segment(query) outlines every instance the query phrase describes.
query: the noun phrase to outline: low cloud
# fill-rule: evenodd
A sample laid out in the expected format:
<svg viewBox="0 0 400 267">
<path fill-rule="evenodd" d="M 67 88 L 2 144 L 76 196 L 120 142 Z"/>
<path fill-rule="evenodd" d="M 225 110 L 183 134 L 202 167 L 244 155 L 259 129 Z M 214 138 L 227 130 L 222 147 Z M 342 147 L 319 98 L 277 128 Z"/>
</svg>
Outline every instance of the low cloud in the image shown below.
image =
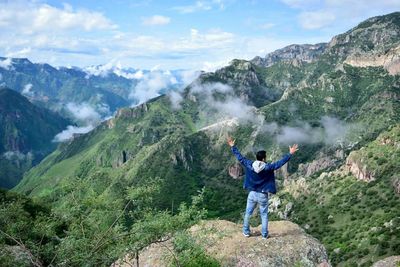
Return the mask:
<svg viewBox="0 0 400 267">
<path fill-rule="evenodd" d="M 53 142 L 63 142 L 73 138 L 75 134 L 84 134 L 94 129 L 94 125 L 90 125 L 82 127 L 78 127 L 70 125 L 68 125 L 66 130 L 64 130 L 56 135 L 53 140 Z"/>
<path fill-rule="evenodd" d="M 108 119 L 110 111 L 108 105 L 104 104 L 98 104 L 97 106 L 93 106 L 85 102 L 78 103 L 71 102 L 65 105 L 66 110 L 70 113 L 73 118 L 80 126 L 69 125 L 66 129 L 59 133 L 53 138 L 52 142 L 63 142 L 70 139 L 74 137 L 74 134 L 83 134 L 88 132 L 92 130 L 103 120 Z M 101 95 L 96 96 L 101 98 Z"/>
<path fill-rule="evenodd" d="M 5 70 L 10 70 L 12 67 L 12 60 L 11 58 L 7 58 L 3 60 L 0 60 L 0 68 L 7 69 Z"/>
<path fill-rule="evenodd" d="M 78 103 L 76 103 L 71 102 L 66 105 L 67 110 L 72 114 L 75 119 L 82 123 L 89 124 L 94 124 L 98 123 L 101 119 L 101 115 L 96 111 L 94 107 L 89 104 L 84 102 L 85 103 L 76 104 Z"/>
<path fill-rule="evenodd" d="M 30 83 L 29 83 L 25 85 L 21 93 L 24 95 L 29 96 L 33 96 L 34 94 L 33 90 L 32 92 L 32 86 L 34 86 Z"/>
<path fill-rule="evenodd" d="M 244 123 L 251 122 L 255 124 L 262 124 L 264 119 L 262 115 L 258 114 L 256 108 L 250 104 L 236 96 L 231 86 L 217 82 L 218 83 L 208 83 L 202 84 L 196 83 L 191 85 L 189 96 L 190 99 L 195 99 L 198 105 L 202 107 L 200 111 L 204 113 L 204 117 L 207 118 L 206 125 L 201 125 L 198 127 L 203 128 L 221 121 L 236 119 L 240 122 Z M 172 105 L 176 108 L 178 103 L 183 99 L 174 95 L 169 95 Z"/>
<path fill-rule="evenodd" d="M 349 134 L 352 132 L 359 132 L 363 129 L 360 125 L 352 123 L 347 123 L 334 117 L 324 116 L 320 120 L 321 127 L 312 127 L 308 122 L 298 121 L 296 122 L 296 126 L 280 126 L 274 122 L 265 124 L 262 128 L 262 130 L 274 136 L 277 143 L 287 145 L 295 143 L 304 144 L 324 143 L 328 145 L 332 145 L 337 144 L 346 145 L 350 140 Z"/>
<path fill-rule="evenodd" d="M 32 158 L 31 157 L 33 156 L 31 152 L 29 152 L 26 154 L 24 154 L 19 151 L 7 151 L 3 153 L 3 157 L 7 159 L 8 160 L 23 160 L 28 157 Z"/>
<path fill-rule="evenodd" d="M 135 73 L 135 76 L 140 79 L 137 85 L 133 88 L 131 94 L 130 92 L 129 98 L 133 100 L 133 106 L 143 103 L 150 99 L 166 93 L 170 91 L 180 91 L 199 76 L 201 72 L 195 71 L 184 70 L 174 71 L 166 71 L 158 70 L 158 68 L 154 68 L 152 71 L 148 72 L 139 71 Z M 179 99 L 178 95 L 173 94 L 174 100 Z M 176 101 L 173 103 L 177 103 Z"/>
<path fill-rule="evenodd" d="M 169 17 L 158 15 L 154 15 L 154 16 L 143 18 L 142 19 L 142 23 L 143 25 L 152 26 L 164 25 L 169 24 L 171 20 Z"/>
<path fill-rule="evenodd" d="M 181 102 L 183 101 L 183 97 L 180 92 L 172 91 L 168 93 L 168 96 L 171 102 L 172 106 L 172 108 L 176 110 L 181 108 Z"/>
</svg>

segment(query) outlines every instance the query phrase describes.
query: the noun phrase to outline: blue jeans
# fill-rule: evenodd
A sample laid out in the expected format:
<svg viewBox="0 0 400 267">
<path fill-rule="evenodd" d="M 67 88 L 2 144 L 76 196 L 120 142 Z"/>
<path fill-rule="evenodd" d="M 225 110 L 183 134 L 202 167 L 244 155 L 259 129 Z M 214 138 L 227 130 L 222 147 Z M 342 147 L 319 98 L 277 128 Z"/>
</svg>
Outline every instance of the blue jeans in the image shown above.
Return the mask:
<svg viewBox="0 0 400 267">
<path fill-rule="evenodd" d="M 250 229 L 249 220 L 258 202 L 259 205 L 260 213 L 260 214 L 262 222 L 262 229 L 261 233 L 264 237 L 268 236 L 268 193 L 263 193 L 252 191 L 250 191 L 248 195 L 246 209 L 244 218 L 243 231 L 244 234 L 250 234 Z"/>
</svg>

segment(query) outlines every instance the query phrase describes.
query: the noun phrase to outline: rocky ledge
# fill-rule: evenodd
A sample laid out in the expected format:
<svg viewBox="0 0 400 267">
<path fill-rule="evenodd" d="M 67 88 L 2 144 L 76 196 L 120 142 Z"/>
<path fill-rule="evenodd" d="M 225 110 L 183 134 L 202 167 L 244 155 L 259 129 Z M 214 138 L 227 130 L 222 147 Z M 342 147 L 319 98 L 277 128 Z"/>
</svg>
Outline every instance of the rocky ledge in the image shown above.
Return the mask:
<svg viewBox="0 0 400 267">
<path fill-rule="evenodd" d="M 267 239 L 262 239 L 260 233 L 261 227 L 252 228 L 253 233 L 251 237 L 247 238 L 242 235 L 241 229 L 241 225 L 223 220 L 214 220 L 212 221 L 204 221 L 190 228 L 188 232 L 200 246 L 204 248 L 206 253 L 217 260 L 221 266 L 315 266 L 323 267 L 330 266 L 325 248 L 319 241 L 304 232 L 304 230 L 294 223 L 287 221 L 273 221 L 269 223 L 270 237 Z M 168 266 L 171 262 L 173 249 L 172 240 L 166 242 L 156 243 L 146 248 L 140 253 L 139 262 L 139 266 Z M 136 260 L 131 260 L 127 257 L 112 266 L 136 266 Z"/>
</svg>

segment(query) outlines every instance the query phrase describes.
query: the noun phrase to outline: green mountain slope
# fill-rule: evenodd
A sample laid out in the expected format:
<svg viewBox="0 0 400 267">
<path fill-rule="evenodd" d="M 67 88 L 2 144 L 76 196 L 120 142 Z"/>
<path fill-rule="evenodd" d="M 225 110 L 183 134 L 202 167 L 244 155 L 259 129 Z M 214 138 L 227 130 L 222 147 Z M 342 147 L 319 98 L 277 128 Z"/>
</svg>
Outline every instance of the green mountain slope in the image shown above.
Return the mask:
<svg viewBox="0 0 400 267">
<path fill-rule="evenodd" d="M 0 187 L 7 188 L 11 188 L 19 182 L 24 172 L 32 166 L 37 164 L 47 155 L 56 148 L 56 144 L 51 142 L 55 135 L 64 129 L 70 122 L 56 114 L 42 108 L 37 107 L 31 103 L 24 97 L 18 93 L 10 89 L 4 88 L 0 88 Z"/>
<path fill-rule="evenodd" d="M 128 216 L 135 208 L 124 210 L 125 199 L 134 199 L 143 210 L 148 206 L 159 211 L 169 210 L 173 215 L 180 203 L 186 203 L 202 189 L 203 205 L 208 211 L 208 217 L 221 217 L 235 221 L 240 220 L 246 196 L 241 186 L 240 171 L 225 142 L 227 135 L 233 135 L 243 153 L 252 158 L 256 149 L 267 148 L 269 160 L 275 160 L 286 151 L 289 143 L 300 142 L 301 150 L 280 173 L 278 181 L 280 192 L 271 205 L 272 217 L 289 218 L 303 225 L 326 245 L 333 264 L 343 266 L 361 264 L 368 266 L 371 262 L 388 255 L 400 254 L 396 239 L 399 197 L 398 192 L 398 126 L 400 122 L 400 76 L 396 70 L 398 63 L 397 58 L 392 56 L 400 42 L 399 12 L 372 18 L 343 34 L 335 37 L 316 55 L 305 54 L 304 60 L 300 57 L 277 56 L 265 66 L 258 61 L 234 60 L 230 65 L 215 72 L 203 74 L 178 97 L 163 96 L 134 108 L 121 109 L 114 118 L 104 122 L 94 130 L 63 145 L 28 172 L 14 190 L 53 203 L 54 211 L 72 217 L 79 212 L 97 220 L 99 225 L 107 227 L 115 214 L 98 215 L 104 210 L 123 210 L 128 218 L 121 227 L 128 228 L 141 218 Z M 360 180 L 357 173 L 350 170 L 345 173 L 346 167 L 353 162 L 365 162 L 375 180 L 371 182 Z M 388 147 L 378 145 L 382 138 L 395 145 Z M 377 61 L 378 56 L 390 59 L 384 63 Z M 395 225 L 391 229 L 381 224 L 386 222 Z M 353 168 L 363 170 L 364 166 L 357 163 Z M 382 227 L 371 235 L 371 227 Z M 73 208 L 78 203 L 83 211 L 77 211 Z M 362 62 L 353 60 L 362 54 Z M 290 55 L 290 47 L 282 52 Z M 294 54 L 298 53 L 298 47 L 293 46 Z"/>
</svg>

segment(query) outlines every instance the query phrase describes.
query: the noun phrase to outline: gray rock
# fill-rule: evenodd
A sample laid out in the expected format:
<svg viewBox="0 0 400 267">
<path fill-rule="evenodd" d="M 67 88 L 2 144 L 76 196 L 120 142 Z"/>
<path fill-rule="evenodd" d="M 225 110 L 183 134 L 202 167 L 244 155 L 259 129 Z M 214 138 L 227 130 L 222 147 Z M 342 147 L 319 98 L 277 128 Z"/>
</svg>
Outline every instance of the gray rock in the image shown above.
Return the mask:
<svg viewBox="0 0 400 267">
<path fill-rule="evenodd" d="M 373 264 L 372 267 L 396 267 L 400 265 L 400 256 L 392 256 L 381 260 Z"/>
<path fill-rule="evenodd" d="M 222 266 L 266 266 L 270 267 L 279 266 L 330 266 L 325 248 L 319 241 L 307 234 L 297 225 L 288 221 L 274 221 L 270 222 L 269 226 L 270 238 L 263 240 L 260 234 L 260 226 L 256 228 L 252 228 L 252 236 L 248 238 L 243 237 L 241 230 L 241 225 L 222 220 L 214 220 L 212 221 L 204 221 L 192 227 L 188 230 L 189 234 L 195 239 L 196 243 L 204 248 L 206 253 L 219 261 Z M 139 266 L 169 266 L 170 262 L 174 259 L 172 242 L 163 242 L 154 244 L 141 251 L 139 258 Z M 136 266 L 132 257 L 128 256 L 112 265 L 114 266 Z"/>
</svg>

